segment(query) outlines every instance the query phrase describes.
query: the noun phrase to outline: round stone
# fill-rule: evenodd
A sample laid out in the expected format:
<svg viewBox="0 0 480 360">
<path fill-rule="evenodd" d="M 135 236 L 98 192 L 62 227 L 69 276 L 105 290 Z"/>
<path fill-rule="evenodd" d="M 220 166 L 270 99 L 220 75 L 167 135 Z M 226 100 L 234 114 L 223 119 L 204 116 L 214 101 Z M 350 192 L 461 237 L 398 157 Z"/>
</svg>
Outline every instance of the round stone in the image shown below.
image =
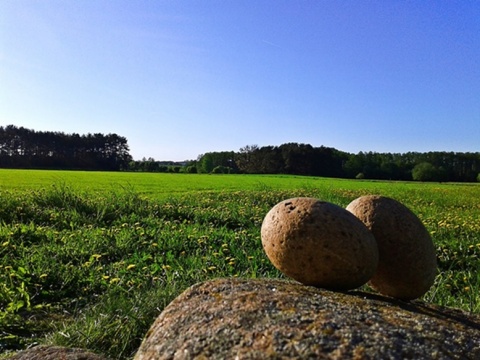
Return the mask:
<svg viewBox="0 0 480 360">
<path fill-rule="evenodd" d="M 261 229 L 262 245 L 268 257 L 275 267 L 288 276 L 304 284 L 331 289 L 346 290 L 356 288 L 366 283 L 375 272 L 378 262 L 378 250 L 374 237 L 364 224 L 348 211 L 336 205 L 313 198 L 300 197 L 282 201 L 273 207 L 264 218 Z"/>
<path fill-rule="evenodd" d="M 418 217 L 404 205 L 393 199 L 384 196 L 371 195 L 358 198 L 348 205 L 347 209 L 362 221 L 371 231 L 377 242 L 379 253 L 379 263 L 377 271 L 369 282 L 370 287 L 385 295 L 405 300 L 415 299 L 425 294 L 433 284 L 436 275 L 437 267 L 435 249 L 429 233 Z"/>
</svg>

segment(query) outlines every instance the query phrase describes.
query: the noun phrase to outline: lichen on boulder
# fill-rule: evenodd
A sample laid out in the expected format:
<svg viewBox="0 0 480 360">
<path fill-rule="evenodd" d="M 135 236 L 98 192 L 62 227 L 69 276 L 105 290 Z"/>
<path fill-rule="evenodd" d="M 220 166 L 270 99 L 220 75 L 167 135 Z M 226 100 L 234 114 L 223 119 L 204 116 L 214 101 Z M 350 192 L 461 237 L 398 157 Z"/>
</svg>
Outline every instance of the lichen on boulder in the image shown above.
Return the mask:
<svg viewBox="0 0 480 360">
<path fill-rule="evenodd" d="M 334 358 L 339 359 L 358 358 L 423 358 L 438 359 L 451 358 L 480 359 L 480 317 L 455 310 L 427 304 L 420 301 L 407 302 L 364 292 L 335 292 L 303 285 L 296 282 L 277 279 L 217 279 L 192 286 L 168 305 L 150 328 L 135 357 L 136 360 L 161 359 L 292 358 Z"/>
</svg>

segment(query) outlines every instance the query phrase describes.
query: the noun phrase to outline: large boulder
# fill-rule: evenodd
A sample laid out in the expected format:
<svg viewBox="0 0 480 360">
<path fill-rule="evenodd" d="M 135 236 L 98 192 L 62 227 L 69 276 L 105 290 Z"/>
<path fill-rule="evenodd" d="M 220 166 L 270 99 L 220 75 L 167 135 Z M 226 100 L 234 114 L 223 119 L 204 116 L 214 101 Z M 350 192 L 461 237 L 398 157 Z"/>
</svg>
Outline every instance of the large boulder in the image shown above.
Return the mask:
<svg viewBox="0 0 480 360">
<path fill-rule="evenodd" d="M 136 360 L 157 359 L 253 359 L 268 358 L 403 359 L 447 359 L 451 358 L 468 359 L 480 359 L 480 317 L 455 310 L 418 302 L 406 302 L 364 292 L 334 292 L 302 285 L 296 282 L 274 279 L 251 280 L 245 279 L 218 279 L 192 286 L 168 305 L 150 328 L 135 357 Z"/>
</svg>

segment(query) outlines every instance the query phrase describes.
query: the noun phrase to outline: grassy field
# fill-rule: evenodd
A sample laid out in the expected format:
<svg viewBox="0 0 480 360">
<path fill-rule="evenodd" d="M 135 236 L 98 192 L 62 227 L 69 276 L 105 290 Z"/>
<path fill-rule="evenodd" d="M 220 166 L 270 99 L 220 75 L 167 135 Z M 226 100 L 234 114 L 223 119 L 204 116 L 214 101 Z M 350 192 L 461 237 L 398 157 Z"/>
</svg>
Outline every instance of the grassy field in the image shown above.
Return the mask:
<svg viewBox="0 0 480 360">
<path fill-rule="evenodd" d="M 386 191 L 392 190 L 401 193 L 407 190 L 418 190 L 431 189 L 431 186 L 412 182 L 394 182 L 358 181 L 313 177 L 277 175 L 217 175 L 195 174 L 145 173 L 119 172 L 54 171 L 30 170 L 0 170 L 0 190 L 14 190 L 12 191 L 47 189 L 52 186 L 67 185 L 81 191 L 98 192 L 127 189 L 141 195 L 145 195 L 152 199 L 164 199 L 169 197 L 193 192 L 250 191 L 273 190 L 309 189 L 338 190 L 346 189 L 351 190 Z"/>
<path fill-rule="evenodd" d="M 439 271 L 435 284 L 422 300 L 478 313 L 480 309 L 479 287 L 480 283 L 480 186 L 475 184 L 451 184 L 347 180 L 286 176 L 165 174 L 0 170 L 0 353 L 22 348 L 36 342 L 86 348 L 119 359 L 130 359 L 153 320 L 174 297 L 194 283 L 217 277 L 283 277 L 270 263 L 263 252 L 260 240 L 260 228 L 263 218 L 270 208 L 281 200 L 296 196 L 312 196 L 344 207 L 356 197 L 366 194 L 381 194 L 400 200 L 418 215 L 432 235 L 437 251 Z"/>
</svg>

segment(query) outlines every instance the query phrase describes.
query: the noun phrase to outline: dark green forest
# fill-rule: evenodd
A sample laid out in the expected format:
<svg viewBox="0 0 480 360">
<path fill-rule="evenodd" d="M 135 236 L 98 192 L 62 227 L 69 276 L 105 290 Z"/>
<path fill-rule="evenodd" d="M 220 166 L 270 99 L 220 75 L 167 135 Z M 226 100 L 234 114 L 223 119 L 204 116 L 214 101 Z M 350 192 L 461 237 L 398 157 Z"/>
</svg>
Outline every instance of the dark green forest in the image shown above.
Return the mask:
<svg viewBox="0 0 480 360">
<path fill-rule="evenodd" d="M 288 174 L 345 178 L 392 180 L 402 180 L 468 182 L 480 181 L 480 153 L 438 152 L 418 153 L 420 152 L 394 153 L 360 152 L 355 155 L 327 147 L 314 147 L 307 144 L 289 143 L 278 146 L 248 146 L 241 148 L 239 152 L 217 152 L 207 153 L 199 157 L 196 164 L 197 171 L 206 173 L 215 172 L 249 173 L 262 174 Z"/>
<path fill-rule="evenodd" d="M 104 135 L 99 133 L 83 135 L 75 134 L 66 134 L 62 132 L 50 132 L 36 131 L 12 125 L 0 128 L 0 168 L 32 169 L 54 169 L 77 170 L 126 170 L 132 158 L 129 153 L 129 149 L 126 138 L 115 134 Z"/>
<path fill-rule="evenodd" d="M 236 151 L 211 152 L 199 155 L 197 159 L 182 162 L 158 161 L 152 158 L 133 161 L 126 137 L 115 134 L 104 135 L 99 133 L 83 135 L 36 131 L 12 125 L 0 128 L 0 168 L 7 168 L 124 171 L 153 172 L 212 173 L 277 174 L 285 174 L 345 178 L 391 180 L 407 180 L 449 182 L 469 182 L 480 181 L 480 153 L 448 152 L 435 151 L 424 153 L 417 152 L 395 153 L 360 152 L 356 155 L 328 147 L 314 147 L 308 144 L 289 143 L 278 146 L 266 146 L 248 145 Z"/>
</svg>

